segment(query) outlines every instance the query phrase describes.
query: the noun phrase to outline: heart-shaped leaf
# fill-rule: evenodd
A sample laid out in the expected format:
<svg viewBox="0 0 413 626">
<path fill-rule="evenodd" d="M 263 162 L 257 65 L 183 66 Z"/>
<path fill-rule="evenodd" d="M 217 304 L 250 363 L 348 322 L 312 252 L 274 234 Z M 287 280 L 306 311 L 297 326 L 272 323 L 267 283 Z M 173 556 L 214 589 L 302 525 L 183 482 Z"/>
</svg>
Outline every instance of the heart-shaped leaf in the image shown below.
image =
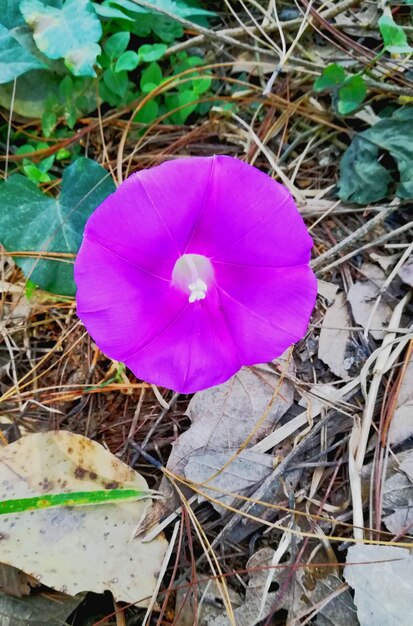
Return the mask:
<svg viewBox="0 0 413 626">
<path fill-rule="evenodd" d="M 385 197 L 389 185 L 393 180 L 391 174 L 379 161 L 380 151 L 388 152 L 397 164 L 399 182 L 394 181 L 396 185 L 395 193 L 400 199 L 413 199 L 413 176 L 411 164 L 413 157 L 413 107 L 402 107 L 393 113 L 392 117 L 380 120 L 370 128 L 356 135 L 342 158 L 340 166 L 339 197 L 344 200 L 361 204 L 366 204 L 380 200 Z"/>
<path fill-rule="evenodd" d="M 342 115 L 348 115 L 357 109 L 363 102 L 367 92 L 367 88 L 363 77 L 359 75 L 354 75 L 346 78 L 343 84 L 339 89 L 338 95 L 339 97 L 337 106 L 338 112 Z"/>
<path fill-rule="evenodd" d="M 391 53 L 402 54 L 408 54 L 413 52 L 412 47 L 408 45 L 406 34 L 401 26 L 396 23 L 391 16 L 384 15 L 379 18 L 378 23 L 383 40 L 385 50 Z"/>
<path fill-rule="evenodd" d="M 66 0 L 61 9 L 46 5 L 39 0 L 21 0 L 20 9 L 27 24 L 32 28 L 34 39 L 39 50 L 51 59 L 64 59 L 67 66 L 75 76 L 96 76 L 93 66 L 100 52 L 100 48 L 97 44 L 102 34 L 102 28 L 93 6 L 89 0 Z"/>
<path fill-rule="evenodd" d="M 340 65 L 335 63 L 329 65 L 325 68 L 320 76 L 315 80 L 314 85 L 314 90 L 318 92 L 334 88 L 342 84 L 346 78 L 345 69 Z"/>
<path fill-rule="evenodd" d="M 17 174 L 10 177 L 0 188 L 0 203 L 2 210 L 0 217 L 0 241 L 8 251 L 33 251 L 35 255 L 15 258 L 16 263 L 31 280 L 43 289 L 65 295 L 74 295 L 75 289 L 73 278 L 73 257 L 49 259 L 39 258 L 36 252 L 76 253 L 80 247 L 83 231 L 86 221 L 94 209 L 111 193 L 115 190 L 115 185 L 104 169 L 93 160 L 81 157 L 64 170 L 60 196 L 56 198 L 47 195 L 38 189 L 35 184 L 23 176 Z"/>
<path fill-rule="evenodd" d="M 0 83 L 6 83 L 12 81 L 19 76 L 33 69 L 40 69 L 45 66 L 35 57 L 18 41 L 13 37 L 12 32 L 0 23 Z"/>
</svg>

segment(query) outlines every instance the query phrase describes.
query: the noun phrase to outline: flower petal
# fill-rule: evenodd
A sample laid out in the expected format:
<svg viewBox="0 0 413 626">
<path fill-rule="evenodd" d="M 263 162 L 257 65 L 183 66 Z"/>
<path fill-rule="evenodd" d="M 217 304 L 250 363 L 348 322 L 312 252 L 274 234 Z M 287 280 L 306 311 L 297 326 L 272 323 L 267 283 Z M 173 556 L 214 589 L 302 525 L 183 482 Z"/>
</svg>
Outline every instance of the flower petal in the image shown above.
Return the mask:
<svg viewBox="0 0 413 626">
<path fill-rule="evenodd" d="M 96 241 L 142 268 L 156 275 L 169 279 L 171 275 L 175 261 L 183 252 L 197 221 L 207 193 L 213 160 L 196 158 L 164 163 L 159 166 L 132 175 L 111 195 L 104 201 L 92 215 L 87 224 L 85 233 Z"/>
<path fill-rule="evenodd" d="M 142 271 L 87 237 L 85 237 L 75 265 L 75 279 L 77 286 L 77 313 L 101 350 L 111 358 L 122 361 L 148 343 L 185 309 L 188 303 L 185 295 L 173 287 L 169 282 Z"/>
<path fill-rule="evenodd" d="M 224 382 L 241 367 L 273 359 L 304 335 L 316 296 L 316 280 L 308 265 L 312 242 L 290 195 L 286 189 L 256 169 L 231 157 L 212 157 L 177 160 L 133 175 L 95 211 L 87 223 L 84 240 L 75 265 L 75 278 L 78 288 L 78 313 L 99 347 L 110 357 L 125 362 L 141 379 L 185 393 L 190 393 Z M 207 257 L 213 268 L 213 280 L 206 282 L 198 276 L 202 293 L 188 301 L 188 291 L 172 279 L 176 262 L 185 254 Z"/>
<path fill-rule="evenodd" d="M 228 328 L 227 321 L 220 307 L 217 294 L 212 291 L 206 299 L 192 303 L 157 337 L 143 349 L 125 360 L 125 364 L 140 378 L 182 393 L 192 393 L 224 382 L 239 370 L 242 365 Z"/>
<path fill-rule="evenodd" d="M 303 337 L 306 331 L 310 315 L 314 306 L 317 289 L 316 279 L 308 266 L 278 268 L 252 268 L 220 263 L 214 263 L 217 280 L 217 287 L 223 309 L 229 321 L 232 336 L 244 365 L 251 365 L 272 360 L 284 352 L 289 346 Z"/>
<path fill-rule="evenodd" d="M 290 194 L 287 189 L 256 168 L 231 157 L 219 156 L 214 158 L 214 167 L 208 193 L 208 198 L 197 226 L 186 252 L 203 254 L 213 259 L 249 265 L 280 267 L 308 263 L 312 246 L 312 241 Z"/>
</svg>

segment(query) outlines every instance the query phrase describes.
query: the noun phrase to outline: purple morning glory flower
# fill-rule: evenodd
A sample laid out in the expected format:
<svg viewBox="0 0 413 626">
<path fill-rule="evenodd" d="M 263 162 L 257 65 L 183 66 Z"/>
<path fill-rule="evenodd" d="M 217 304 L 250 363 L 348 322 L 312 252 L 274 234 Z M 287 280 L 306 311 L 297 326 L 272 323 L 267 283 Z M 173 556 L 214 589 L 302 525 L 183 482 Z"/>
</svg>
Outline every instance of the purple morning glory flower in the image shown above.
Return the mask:
<svg viewBox="0 0 413 626">
<path fill-rule="evenodd" d="M 316 280 L 309 266 L 312 241 L 287 189 L 257 169 L 232 157 L 220 156 L 204 158 L 194 157 L 170 162 L 132 175 L 96 209 L 87 223 L 83 242 L 75 264 L 75 278 L 77 285 L 77 313 L 100 349 L 111 358 L 124 362 L 140 379 L 184 393 L 190 393 L 224 382 L 242 367 L 272 360 L 305 334 L 316 295 Z"/>
</svg>

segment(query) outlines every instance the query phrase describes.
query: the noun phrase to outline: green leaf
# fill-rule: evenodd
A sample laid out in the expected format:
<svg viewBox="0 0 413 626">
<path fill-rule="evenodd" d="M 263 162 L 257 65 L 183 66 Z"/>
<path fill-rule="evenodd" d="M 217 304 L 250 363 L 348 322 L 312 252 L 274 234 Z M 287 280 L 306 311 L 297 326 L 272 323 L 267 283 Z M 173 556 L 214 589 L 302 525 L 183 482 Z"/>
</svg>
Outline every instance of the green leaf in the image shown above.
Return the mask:
<svg viewBox="0 0 413 626">
<path fill-rule="evenodd" d="M 37 285 L 34 283 L 29 279 L 27 279 L 24 291 L 25 292 L 25 296 L 29 301 L 33 296 L 34 294 L 37 289 Z"/>
<path fill-rule="evenodd" d="M 125 10 L 133 13 L 144 14 L 149 12 L 147 8 L 142 7 L 135 3 L 131 0 L 108 0 L 107 3 L 109 5 L 115 5 L 116 7 L 120 7 Z"/>
<path fill-rule="evenodd" d="M 345 81 L 346 77 L 345 70 L 341 65 L 335 63 L 329 65 L 324 69 L 322 73 L 315 81 L 313 87 L 316 92 L 320 92 L 328 89 L 332 89 L 338 87 Z"/>
<path fill-rule="evenodd" d="M 96 64 L 96 59 L 102 50 L 98 44 L 93 43 L 75 50 L 71 50 L 66 54 L 65 61 L 66 67 L 76 76 L 97 76 L 93 66 Z"/>
<path fill-rule="evenodd" d="M 396 194 L 399 198 L 406 199 L 413 199 L 413 170 L 412 166 L 413 160 L 413 107 L 406 107 L 398 110 L 388 119 L 382 120 L 363 133 L 366 138 L 373 142 L 383 150 L 387 150 L 395 160 L 398 168 L 400 181 L 396 187 Z"/>
<path fill-rule="evenodd" d="M 122 104 L 123 99 L 108 88 L 104 81 L 100 79 L 99 84 L 99 95 L 103 102 L 107 102 L 111 107 L 116 107 Z"/>
<path fill-rule="evenodd" d="M 152 99 L 147 102 L 138 112 L 134 117 L 133 121 L 145 124 L 149 124 L 155 120 L 158 116 L 159 112 L 159 106 L 156 100 Z"/>
<path fill-rule="evenodd" d="M 192 6 L 183 0 L 151 0 L 151 4 L 158 9 L 164 10 L 177 17 L 186 18 L 204 16 L 213 16 L 217 13 L 201 8 L 201 7 Z M 148 13 L 152 12 L 151 9 L 137 5 L 130 0 L 111 0 L 110 4 L 114 4 L 134 13 Z"/>
<path fill-rule="evenodd" d="M 63 506 L 79 506 L 103 504 L 128 501 L 134 501 L 146 498 L 153 498 L 153 493 L 132 489 L 119 489 L 115 489 L 61 493 L 45 494 L 38 496 L 16 499 L 12 499 L 0 501 L 0 515 L 18 513 L 26 511 L 40 510 Z"/>
<path fill-rule="evenodd" d="M 138 50 L 139 57 L 145 62 L 151 62 L 159 60 L 164 54 L 167 49 L 167 44 L 156 43 L 154 44 L 145 44 L 141 46 Z"/>
<path fill-rule="evenodd" d="M 67 66 L 75 76 L 96 76 L 93 66 L 96 62 L 96 58 L 100 52 L 100 48 L 97 43 L 102 35 L 102 30 L 100 22 L 89 0 L 66 0 L 61 9 L 50 6 L 46 6 L 39 0 L 21 0 L 20 9 L 27 24 L 32 28 L 34 39 L 39 49 L 50 59 L 64 59 Z"/>
<path fill-rule="evenodd" d="M 42 171 L 37 165 L 26 160 L 23 160 L 23 164 L 22 168 L 28 179 L 37 185 L 37 184 L 50 182 L 51 178 L 47 173 Z"/>
<path fill-rule="evenodd" d="M 413 50 L 407 42 L 406 34 L 401 26 L 396 23 L 391 16 L 386 15 L 382 15 L 378 21 L 379 28 L 383 39 L 385 50 L 391 53 L 398 53 L 400 54 L 413 52 Z"/>
<path fill-rule="evenodd" d="M 343 85 L 339 88 L 338 95 L 338 101 L 337 106 L 338 112 L 342 115 L 348 115 L 357 109 L 363 102 L 367 93 L 367 88 L 363 77 L 359 75 L 353 75 L 346 78 Z"/>
<path fill-rule="evenodd" d="M 38 164 L 39 169 L 43 172 L 45 173 L 49 171 L 53 165 L 54 164 L 55 156 L 54 154 L 51 155 L 41 160 Z M 37 148 L 37 150 L 45 149 L 49 147 L 47 144 L 38 144 L 36 148 Z"/>
<path fill-rule="evenodd" d="M 388 186 L 391 180 L 390 174 L 378 161 L 379 149 L 374 144 L 364 139 L 362 133 L 356 136 L 342 158 L 340 164 L 339 197 L 345 201 L 365 205 L 382 199 L 386 195 Z"/>
<path fill-rule="evenodd" d="M 116 72 L 110 68 L 109 68 L 103 72 L 103 78 L 104 82 L 108 89 L 114 93 L 122 98 L 125 95 L 128 88 L 128 77 L 126 71 L 122 71 Z"/>
<path fill-rule="evenodd" d="M 53 93 L 58 94 L 60 79 L 59 77 L 46 70 L 34 70 L 24 75 L 17 81 L 14 101 L 13 104 L 13 110 L 20 115 L 31 118 L 41 118 L 46 109 L 46 101 L 48 96 Z M 7 109 L 10 109 L 12 99 L 13 87 L 13 82 L 3 86 L 0 90 L 0 105 Z"/>
<path fill-rule="evenodd" d="M 18 155 L 32 153 L 36 152 L 36 148 L 32 145 L 28 144 L 23 144 L 17 148 L 15 153 Z"/>
<path fill-rule="evenodd" d="M 162 71 L 160 67 L 157 62 L 153 62 L 141 73 L 140 87 L 143 93 L 150 93 L 154 89 L 160 85 L 163 79 Z"/>
<path fill-rule="evenodd" d="M 199 78 L 195 78 L 192 82 L 192 88 L 195 94 L 199 96 L 205 93 L 210 89 L 212 82 L 212 78 L 207 77 L 203 76 L 203 77 L 198 73 L 196 73 L 195 76 L 199 76 Z"/>
<path fill-rule="evenodd" d="M 72 78 L 68 75 L 62 79 L 62 80 L 59 87 L 59 95 L 62 99 L 66 100 L 70 100 L 72 96 L 74 87 L 74 84 Z"/>
<path fill-rule="evenodd" d="M 68 127 L 71 129 L 73 129 L 76 123 L 77 119 L 77 110 L 73 102 L 69 102 L 64 108 L 63 110 L 64 118 Z"/>
<path fill-rule="evenodd" d="M 7 83 L 30 70 L 46 67 L 12 36 L 11 32 L 0 23 L 0 83 Z"/>
<path fill-rule="evenodd" d="M 19 9 L 19 2 L 15 0 L 0 0 L 0 8 L 1 22 L 3 26 L 10 30 L 24 23 L 24 21 Z"/>
<path fill-rule="evenodd" d="M 149 27 L 153 32 L 158 37 L 164 42 L 169 44 L 173 43 L 176 39 L 180 39 L 184 33 L 183 27 L 177 22 L 162 15 L 159 14 L 155 15 L 142 16 L 148 18 Z"/>
<path fill-rule="evenodd" d="M 57 116 L 55 112 L 51 111 L 46 111 L 42 114 L 41 123 L 42 131 L 45 137 L 50 137 L 57 124 Z"/>
<path fill-rule="evenodd" d="M 110 36 L 104 43 L 103 48 L 105 52 L 111 60 L 120 57 L 123 52 L 125 51 L 129 44 L 130 38 L 130 32 L 122 31 Z"/>
<path fill-rule="evenodd" d="M 131 71 L 135 69 L 139 65 L 140 59 L 137 53 L 131 50 L 128 50 L 121 55 L 117 61 L 115 67 L 115 73 L 125 70 L 126 71 Z"/>
<path fill-rule="evenodd" d="M 126 20 L 133 22 L 134 18 L 130 17 L 122 11 L 116 8 L 111 6 L 105 2 L 102 4 L 93 3 L 96 13 L 102 17 L 105 17 L 111 19 L 117 19 L 115 18 Z"/>
<path fill-rule="evenodd" d="M 169 111 L 179 107 L 184 107 L 178 111 L 173 112 L 170 116 L 174 124 L 184 124 L 191 113 L 196 109 L 198 102 L 197 96 L 193 90 L 184 90 L 186 91 L 181 91 L 176 94 L 166 94 L 165 99 Z"/>
<path fill-rule="evenodd" d="M 396 195 L 403 199 L 413 199 L 413 107 L 404 107 L 393 113 L 392 117 L 381 120 L 373 126 L 355 137 L 342 159 L 340 170 L 339 194 L 340 198 L 361 204 L 365 204 L 383 199 L 387 195 L 388 186 L 392 179 L 390 173 L 378 162 L 380 151 L 388 152 L 395 161 L 398 169 L 400 182 L 396 184 Z"/>
<path fill-rule="evenodd" d="M 61 161 L 59 160 L 64 160 L 70 158 L 71 154 L 71 152 L 65 148 L 61 148 L 56 154 L 56 160 Z"/>
<path fill-rule="evenodd" d="M 60 196 L 56 198 L 44 194 L 31 182 L 21 175 L 10 176 L 0 188 L 0 205 L 2 209 L 0 216 L 0 241 L 9 251 L 41 251 L 65 253 L 76 253 L 81 243 L 83 231 L 86 221 L 95 208 L 115 189 L 114 183 L 105 170 L 95 161 L 81 157 L 64 170 Z M 15 262 L 31 280 L 44 289 L 63 295 L 74 295 L 75 289 L 73 278 L 73 259 L 53 260 L 18 257 Z"/>
</svg>

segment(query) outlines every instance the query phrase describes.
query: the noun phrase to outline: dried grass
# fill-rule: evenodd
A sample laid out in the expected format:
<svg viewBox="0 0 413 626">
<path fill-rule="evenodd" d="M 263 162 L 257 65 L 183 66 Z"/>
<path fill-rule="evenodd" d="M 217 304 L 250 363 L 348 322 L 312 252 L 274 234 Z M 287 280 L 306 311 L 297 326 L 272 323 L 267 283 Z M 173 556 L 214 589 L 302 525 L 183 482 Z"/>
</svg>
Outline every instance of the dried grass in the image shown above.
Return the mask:
<svg viewBox="0 0 413 626">
<path fill-rule="evenodd" d="M 189 399 L 141 382 L 106 359 L 98 350 L 76 318 L 74 301 L 37 292 L 29 302 L 24 296 L 25 280 L 5 252 L 1 258 L 1 330 L 3 341 L 0 347 L 1 437 L 4 444 L 26 433 L 62 427 L 98 440 L 143 474 L 154 489 L 166 475 L 183 505 L 158 526 L 139 529 L 152 535 L 164 528 L 172 543 L 157 592 L 142 624 L 180 624 L 182 612 L 195 601 L 193 623 L 198 623 L 207 592 L 197 596 L 205 581 L 216 582 L 229 623 L 235 624 L 231 592 L 244 594 L 248 578 L 247 561 L 259 546 L 275 546 L 259 611 L 264 624 L 283 623 L 282 601 L 299 569 L 340 572 L 344 549 L 351 541 L 412 547 L 410 539 L 385 532 L 381 522 L 381 487 L 389 454 L 387 435 L 398 392 L 412 348 L 409 296 L 400 289 L 388 331 L 379 346 L 365 329 L 354 324 L 349 329 L 357 354 L 353 380 L 346 384 L 334 377 L 317 357 L 317 341 L 327 302 L 320 297 L 307 335 L 295 348 L 296 375 L 291 378 L 298 399 L 304 396 L 319 401 L 318 410 L 301 409 L 258 445 L 258 450 L 273 451 L 280 460 L 269 477 L 249 497 L 240 497 L 221 519 L 209 505 L 187 497 L 187 490 L 216 502 L 216 492 L 205 484 L 196 485 L 165 469 L 172 445 L 189 424 L 185 412 Z M 333 197 L 338 158 L 361 120 L 333 117 L 327 99 L 313 97 L 310 85 L 323 66 L 323 41 L 339 55 L 370 61 L 374 52 L 332 19 L 343 14 L 357 22 L 358 1 L 324 2 L 299 1 L 300 17 L 281 22 L 280 11 L 291 3 L 227 2 L 226 22 L 236 26 L 216 31 L 201 29 L 176 49 L 203 46 L 211 62 L 203 69 L 212 71 L 220 86 L 209 115 L 186 127 L 164 125 L 161 118 L 147 128 L 131 121 L 150 96 L 123 109 L 80 121 L 83 127 L 69 139 L 54 143 L 34 156 L 39 159 L 76 142 L 87 145 L 88 154 L 102 163 L 118 183 L 133 171 L 187 155 L 229 154 L 245 159 L 284 182 L 296 199 L 315 240 L 313 267 L 320 278 L 346 291 L 360 278 L 360 259 L 367 259 L 370 251 L 387 256 L 390 242 L 399 257 L 382 290 L 387 292 L 411 252 L 411 224 L 397 202 L 364 208 L 347 206 Z M 404 94 L 413 93 L 413 86 L 394 60 L 380 60 L 377 74 L 389 76 L 385 86 L 378 81 L 370 101 L 396 101 L 401 88 Z M 276 568 L 287 570 L 277 604 L 268 616 L 263 612 Z M 289 624 L 308 624 L 325 604 L 319 601 Z M 328 383 L 338 392 L 329 398 L 317 398 L 314 389 Z M 32 136 L 40 131 L 25 123 L 12 121 L 13 128 Z M 6 153 L 6 176 L 22 157 Z M 159 93 L 167 91 L 174 80 L 185 81 L 185 73 L 158 88 Z M 234 64 L 246 68 L 242 80 L 231 72 Z M 181 590 L 187 591 L 186 606 L 175 602 Z M 125 625 L 123 609 L 118 610 L 115 623 Z M 228 113 L 223 105 L 236 102 L 237 112 Z M 370 489 L 364 471 L 373 464 Z M 292 487 L 287 479 L 293 470 L 298 476 Z M 280 487 L 285 491 L 281 501 L 274 499 Z M 324 601 L 333 601 L 339 590 Z M 267 73 L 269 61 L 274 69 Z"/>
</svg>

